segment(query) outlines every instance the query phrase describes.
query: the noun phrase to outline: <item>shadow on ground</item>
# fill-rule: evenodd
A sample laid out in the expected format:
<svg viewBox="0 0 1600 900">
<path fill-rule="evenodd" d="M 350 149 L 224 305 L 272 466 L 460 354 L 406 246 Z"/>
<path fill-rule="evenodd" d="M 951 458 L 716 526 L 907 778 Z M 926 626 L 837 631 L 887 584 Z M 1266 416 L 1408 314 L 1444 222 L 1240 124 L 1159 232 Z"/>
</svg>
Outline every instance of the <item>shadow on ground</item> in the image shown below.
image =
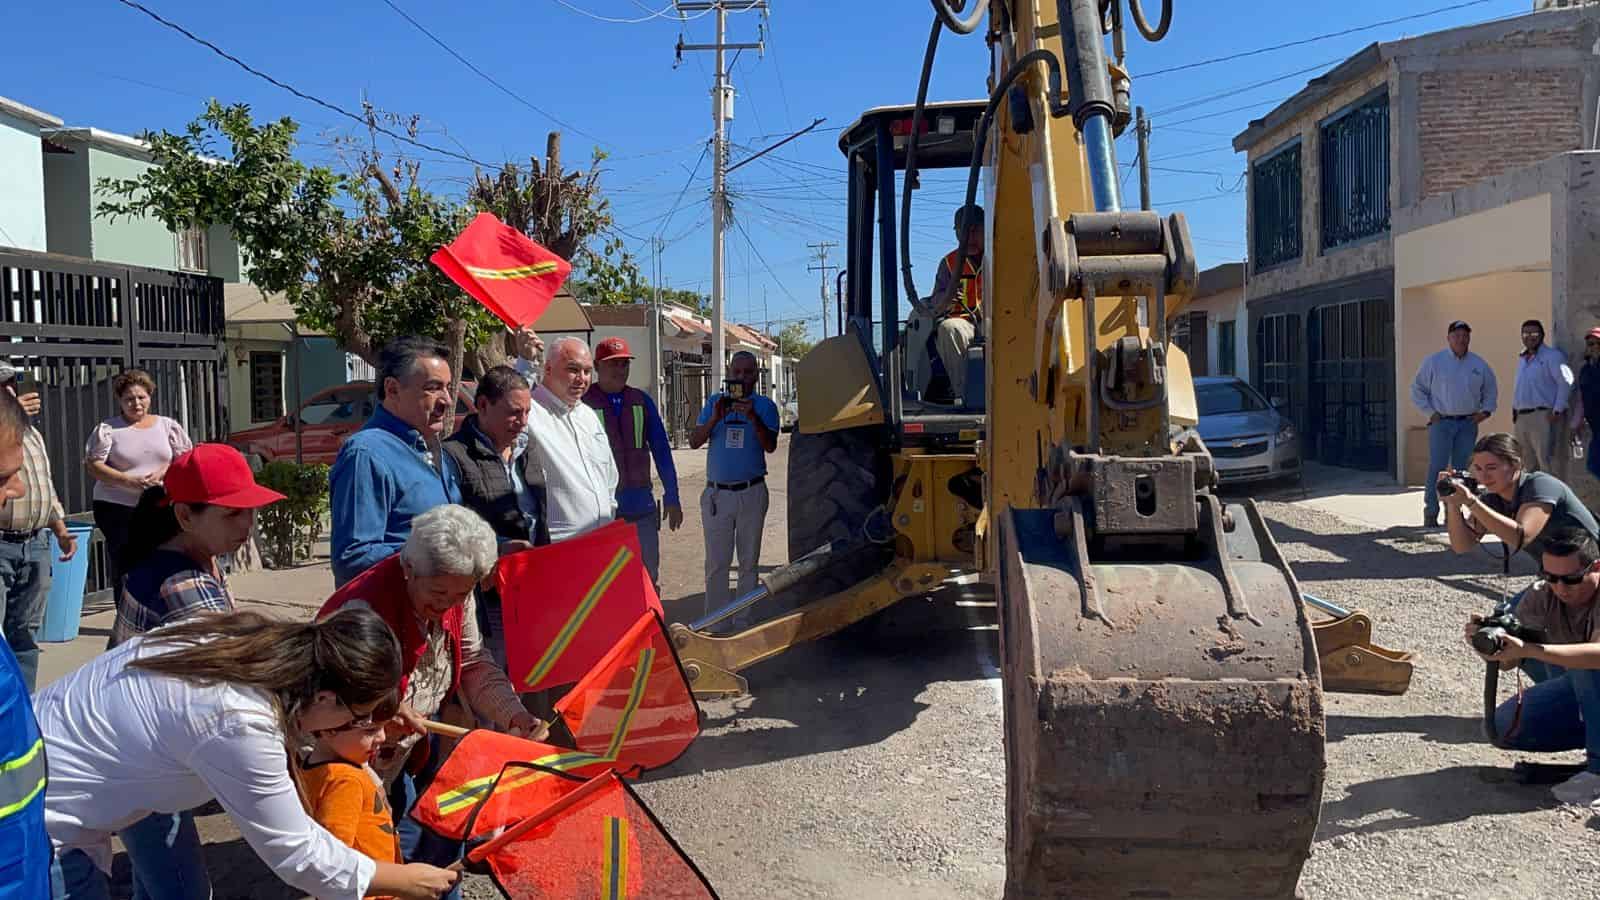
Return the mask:
<svg viewBox="0 0 1600 900">
<path fill-rule="evenodd" d="M 1345 798 L 1323 804 L 1317 840 L 1324 840 L 1350 834 L 1370 834 L 1443 825 L 1476 817 L 1523 813 L 1554 804 L 1546 787 L 1518 784 L 1510 768 L 1462 765 L 1427 772 L 1376 779 L 1351 785 Z"/>
<path fill-rule="evenodd" d="M 1423 741 L 1440 744 L 1486 744 L 1481 717 L 1467 717 L 1432 715 L 1424 715 L 1389 717 L 1383 716 L 1369 717 L 1334 714 L 1326 717 L 1327 741 L 1333 743 L 1357 735 L 1384 734 L 1418 734 Z"/>
<path fill-rule="evenodd" d="M 931 683 L 994 678 L 993 660 L 998 658 L 994 608 L 985 588 L 981 594 L 951 588 L 930 597 L 908 599 L 839 634 L 794 648 L 742 672 L 749 681 L 751 695 L 734 700 L 702 702 L 705 732 L 676 763 L 656 774 L 664 778 L 690 771 L 724 770 L 873 744 L 910 726 L 928 704 L 918 699 Z M 982 596 L 981 606 L 957 606 L 955 599 Z"/>
</svg>

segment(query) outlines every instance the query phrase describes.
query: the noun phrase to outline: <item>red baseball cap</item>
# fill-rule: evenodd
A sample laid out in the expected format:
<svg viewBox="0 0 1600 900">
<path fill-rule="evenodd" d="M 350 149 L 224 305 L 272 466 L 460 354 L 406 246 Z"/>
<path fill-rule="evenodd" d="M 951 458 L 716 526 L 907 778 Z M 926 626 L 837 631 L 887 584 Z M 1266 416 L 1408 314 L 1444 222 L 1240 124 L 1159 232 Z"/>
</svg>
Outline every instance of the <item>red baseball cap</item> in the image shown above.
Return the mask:
<svg viewBox="0 0 1600 900">
<path fill-rule="evenodd" d="M 620 337 L 610 337 L 603 340 L 596 345 L 594 356 L 596 362 L 604 361 L 610 359 L 631 359 L 635 358 L 625 340 Z"/>
<path fill-rule="evenodd" d="M 1586 334 L 1586 338 L 1593 338 L 1600 339 L 1600 327 L 1596 327 L 1589 330 Z"/>
<path fill-rule="evenodd" d="M 285 499 L 284 495 L 257 484 L 247 461 L 239 451 L 227 445 L 212 443 L 202 443 L 175 459 L 167 470 L 163 485 L 169 502 L 200 503 L 240 509 L 260 507 Z"/>
</svg>

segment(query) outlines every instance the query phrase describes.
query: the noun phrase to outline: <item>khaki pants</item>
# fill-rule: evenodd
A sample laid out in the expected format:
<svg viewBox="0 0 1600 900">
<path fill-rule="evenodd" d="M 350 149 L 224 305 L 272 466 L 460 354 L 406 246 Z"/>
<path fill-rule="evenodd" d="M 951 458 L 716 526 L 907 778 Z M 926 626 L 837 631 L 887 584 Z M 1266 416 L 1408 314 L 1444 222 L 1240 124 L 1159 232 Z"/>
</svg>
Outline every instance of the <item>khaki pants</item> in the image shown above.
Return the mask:
<svg viewBox="0 0 1600 900">
<path fill-rule="evenodd" d="M 1564 429 L 1560 422 L 1551 423 L 1548 410 L 1538 410 L 1526 414 L 1518 415 L 1514 424 L 1514 435 L 1521 449 L 1524 470 L 1532 472 L 1542 471 L 1560 476 L 1563 468 L 1560 456 L 1563 448 L 1560 437 Z"/>
<path fill-rule="evenodd" d="M 729 592 L 729 572 L 736 553 L 739 567 L 738 590 L 740 597 L 756 589 L 759 578 L 759 561 L 765 520 L 769 505 L 769 491 L 764 482 L 736 491 L 707 486 L 700 497 L 705 546 L 705 612 L 709 613 L 726 605 L 733 599 Z"/>
<path fill-rule="evenodd" d="M 975 324 L 965 319 L 950 317 L 938 322 L 936 343 L 939 355 L 950 381 L 952 392 L 957 402 L 964 400 L 965 379 L 967 374 L 967 350 L 976 333 Z"/>
</svg>

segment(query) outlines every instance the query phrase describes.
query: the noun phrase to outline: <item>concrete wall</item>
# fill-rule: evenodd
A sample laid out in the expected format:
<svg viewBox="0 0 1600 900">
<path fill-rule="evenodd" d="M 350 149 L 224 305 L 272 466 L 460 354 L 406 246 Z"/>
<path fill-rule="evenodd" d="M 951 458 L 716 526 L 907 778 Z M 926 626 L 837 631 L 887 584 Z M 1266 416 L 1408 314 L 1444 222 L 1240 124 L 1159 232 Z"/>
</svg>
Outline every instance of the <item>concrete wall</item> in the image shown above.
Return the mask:
<svg viewBox="0 0 1600 900">
<path fill-rule="evenodd" d="M 1392 266 L 1392 245 L 1382 237 L 1336 248 L 1324 254 L 1321 250 L 1319 129 L 1323 120 L 1380 89 L 1390 89 L 1391 67 L 1381 63 L 1313 104 L 1288 121 L 1263 134 L 1248 151 L 1252 173 L 1255 162 L 1297 136 L 1301 139 L 1302 256 L 1297 260 L 1250 273 L 1252 296 L 1268 296 L 1323 282 L 1339 280 Z M 1391 98 L 1390 150 L 1399 142 L 1398 122 Z M 1255 247 L 1253 235 L 1257 226 L 1248 212 L 1253 208 L 1247 199 L 1247 235 L 1250 247 Z M 1391 209 L 1395 201 L 1394 186 L 1391 178 Z M 1245 180 L 1253 191 L 1253 177 Z"/>
<path fill-rule="evenodd" d="M 0 245 L 41 252 L 47 250 L 47 233 L 43 167 L 39 124 L 0 111 Z"/>
<path fill-rule="evenodd" d="M 90 180 L 91 243 L 93 259 L 170 270 L 178 268 L 175 236 L 158 220 L 151 216 L 106 218 L 98 215 L 97 206 L 113 196 L 99 188 L 99 180 L 106 178 L 118 180 L 136 178 L 151 167 L 149 162 L 96 146 L 80 144 L 73 149 L 87 155 Z"/>
<path fill-rule="evenodd" d="M 1201 311 L 1206 312 L 1206 333 L 1204 337 L 1206 349 L 1207 371 L 1195 371 L 1194 375 L 1221 375 L 1219 329 L 1222 322 L 1235 322 L 1234 374 L 1249 381 L 1249 336 L 1244 291 L 1242 287 L 1227 289 L 1192 301 L 1184 308 L 1184 312 Z M 1192 347 L 1197 341 L 1197 336 L 1191 334 Z"/>
<path fill-rule="evenodd" d="M 89 166 L 88 157 L 80 145 L 75 153 L 44 153 L 47 230 L 47 247 L 50 252 L 86 258 L 93 258 L 91 222 Z"/>
</svg>

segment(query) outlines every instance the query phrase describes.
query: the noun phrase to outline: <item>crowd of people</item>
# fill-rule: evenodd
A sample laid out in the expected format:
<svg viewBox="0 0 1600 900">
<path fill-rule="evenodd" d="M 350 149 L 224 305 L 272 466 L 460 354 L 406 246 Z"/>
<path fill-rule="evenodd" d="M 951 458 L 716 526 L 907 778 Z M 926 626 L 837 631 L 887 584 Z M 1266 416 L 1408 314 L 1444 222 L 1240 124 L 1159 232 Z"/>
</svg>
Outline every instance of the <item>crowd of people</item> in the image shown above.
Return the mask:
<svg viewBox="0 0 1600 900">
<path fill-rule="evenodd" d="M 445 347 L 429 339 L 399 338 L 381 352 L 376 412 L 341 447 L 330 474 L 332 594 L 312 622 L 286 623 L 235 608 L 222 561 L 249 541 L 257 510 L 284 498 L 257 483 L 244 455 L 224 444 L 193 444 L 182 425 L 151 410 L 156 385 L 147 373 L 130 369 L 112 381 L 119 413 L 96 427 L 86 443 L 85 467 L 94 480 L 94 520 L 103 535 L 117 613 L 105 654 L 36 693 L 39 628 L 55 543 L 62 559 L 79 552 L 55 492 L 41 434 L 31 425 L 39 395 L 19 387 L 17 370 L 0 364 L 0 571 L 8 652 L 0 663 L 0 851 L 22 862 L 0 897 L 108 898 L 112 837 L 120 839 L 131 863 L 136 898 L 203 898 L 211 894 L 194 810 L 214 800 L 229 814 L 254 852 L 286 884 L 317 897 L 455 897 L 463 846 L 425 829 L 407 815 L 444 759 L 430 720 L 446 720 L 557 743 L 570 742 L 552 713 L 561 689 L 519 696 L 507 676 L 500 599 L 488 584 L 500 557 L 580 536 L 619 518 L 634 524 L 649 575 L 659 585 L 660 525 L 676 531 L 684 521 L 676 470 L 661 413 L 647 394 L 627 384 L 632 355 L 624 339 L 543 341 L 527 329 L 517 335 L 518 357 L 477 377 L 473 409 L 447 434 L 454 379 Z M 754 588 L 767 501 L 765 456 L 777 448 L 777 406 L 757 393 L 758 361 L 746 352 L 732 357 L 728 385 L 708 398 L 691 444 L 710 447 L 704 494 L 707 606 L 726 603 L 732 559 L 738 555 L 740 592 Z"/>
</svg>

